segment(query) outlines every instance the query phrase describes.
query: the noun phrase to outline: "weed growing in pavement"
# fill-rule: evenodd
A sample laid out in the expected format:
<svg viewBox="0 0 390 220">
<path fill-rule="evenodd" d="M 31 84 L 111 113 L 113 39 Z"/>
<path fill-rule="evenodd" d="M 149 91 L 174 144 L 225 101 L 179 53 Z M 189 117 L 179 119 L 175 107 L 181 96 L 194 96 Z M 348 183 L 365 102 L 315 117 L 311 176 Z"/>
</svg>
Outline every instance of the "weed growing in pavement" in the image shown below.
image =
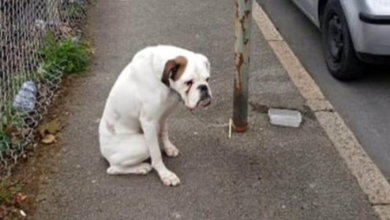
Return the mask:
<svg viewBox="0 0 390 220">
<path fill-rule="evenodd" d="M 43 63 L 41 69 L 43 72 L 43 77 L 47 79 L 58 78 L 63 74 L 67 75 L 77 73 L 82 73 L 86 71 L 88 66 L 89 55 L 90 55 L 88 44 L 83 42 L 74 40 L 70 38 L 63 40 L 57 40 L 52 33 L 48 32 L 44 38 L 44 42 L 45 46 L 40 50 L 40 52 L 43 58 Z"/>
<path fill-rule="evenodd" d="M 27 78 L 22 73 L 10 79 L 10 85 L 14 88 L 20 88 L 24 82 L 31 80 L 37 83 L 46 80 L 51 81 L 60 78 L 64 75 L 79 73 L 83 73 L 87 70 L 89 57 L 90 53 L 88 44 L 80 41 L 76 41 L 71 38 L 63 40 L 59 40 L 49 31 L 44 38 L 44 47 L 39 51 L 43 59 L 42 63 L 36 74 L 30 74 Z M 0 116 L 0 154 L 3 158 L 10 150 L 17 150 L 23 138 L 27 132 L 23 130 L 24 121 L 29 115 L 12 107 L 12 101 L 3 105 L 7 109 L 2 109 L 2 113 Z"/>
</svg>

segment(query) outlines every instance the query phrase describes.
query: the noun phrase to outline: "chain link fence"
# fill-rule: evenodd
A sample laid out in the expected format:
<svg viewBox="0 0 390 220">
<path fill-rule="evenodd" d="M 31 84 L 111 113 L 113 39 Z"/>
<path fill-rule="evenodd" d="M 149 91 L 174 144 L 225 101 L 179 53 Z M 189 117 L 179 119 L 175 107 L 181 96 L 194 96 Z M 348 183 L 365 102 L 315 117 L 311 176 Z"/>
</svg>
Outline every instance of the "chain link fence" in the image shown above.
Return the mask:
<svg viewBox="0 0 390 220">
<path fill-rule="evenodd" d="M 26 155 L 26 151 L 34 139 L 34 130 L 43 118 L 56 90 L 60 85 L 63 69 L 59 68 L 48 71 L 46 67 L 51 64 L 45 63 L 43 52 L 48 40 L 49 33 L 55 41 L 66 39 L 79 40 L 81 36 L 81 28 L 86 19 L 87 0 L 0 0 L 0 179 L 10 175 L 12 167 Z"/>
</svg>

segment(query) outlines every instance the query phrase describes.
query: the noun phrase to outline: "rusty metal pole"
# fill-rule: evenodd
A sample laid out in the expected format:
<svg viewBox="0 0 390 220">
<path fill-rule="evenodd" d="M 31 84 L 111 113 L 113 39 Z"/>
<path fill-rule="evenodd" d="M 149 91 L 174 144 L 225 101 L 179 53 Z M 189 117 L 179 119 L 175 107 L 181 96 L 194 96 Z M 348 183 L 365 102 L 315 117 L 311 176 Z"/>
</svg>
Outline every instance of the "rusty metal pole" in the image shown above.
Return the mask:
<svg viewBox="0 0 390 220">
<path fill-rule="evenodd" d="M 233 113 L 233 118 L 234 130 L 237 132 L 245 132 L 248 127 L 248 79 L 250 63 L 250 48 L 251 26 L 252 16 L 251 18 L 252 6 L 253 0 L 236 0 L 236 7 L 235 30 L 235 45 L 234 49 L 235 55 L 235 67 L 234 90 Z"/>
</svg>

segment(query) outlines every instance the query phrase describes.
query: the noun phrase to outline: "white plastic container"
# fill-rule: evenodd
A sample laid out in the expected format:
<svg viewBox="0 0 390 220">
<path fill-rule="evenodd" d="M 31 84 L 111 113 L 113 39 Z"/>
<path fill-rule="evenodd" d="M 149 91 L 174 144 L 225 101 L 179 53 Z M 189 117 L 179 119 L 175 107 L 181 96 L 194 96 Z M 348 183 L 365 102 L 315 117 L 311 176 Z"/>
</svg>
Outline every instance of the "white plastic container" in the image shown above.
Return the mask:
<svg viewBox="0 0 390 220">
<path fill-rule="evenodd" d="M 26 81 L 28 82 L 23 83 L 20 90 L 16 96 L 13 105 L 16 108 L 23 111 L 30 112 L 35 108 L 37 92 L 37 88 L 34 82 L 30 81 Z"/>
<path fill-rule="evenodd" d="M 270 108 L 268 112 L 268 115 L 270 119 L 271 124 L 276 125 L 291 127 L 299 127 L 302 121 L 302 116 L 300 112 L 298 111 L 293 110 L 277 109 Z"/>
</svg>

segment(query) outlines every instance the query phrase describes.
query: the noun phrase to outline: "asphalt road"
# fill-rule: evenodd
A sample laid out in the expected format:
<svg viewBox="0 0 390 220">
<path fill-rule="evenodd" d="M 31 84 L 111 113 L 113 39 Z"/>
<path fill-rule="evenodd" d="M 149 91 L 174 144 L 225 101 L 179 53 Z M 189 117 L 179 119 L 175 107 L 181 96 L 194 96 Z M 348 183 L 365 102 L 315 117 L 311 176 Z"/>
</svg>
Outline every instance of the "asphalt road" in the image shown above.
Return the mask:
<svg viewBox="0 0 390 220">
<path fill-rule="evenodd" d="M 312 76 L 326 96 L 331 102 L 349 126 L 370 156 L 379 167 L 389 181 L 390 179 L 390 117 L 389 113 L 390 105 L 390 68 L 372 68 L 368 70 L 366 75 L 359 81 L 351 83 L 343 83 L 336 80 L 328 73 L 324 59 L 321 44 L 321 33 L 293 4 L 290 0 L 257 0 L 271 18 L 277 28 L 308 71 Z"/>
</svg>

